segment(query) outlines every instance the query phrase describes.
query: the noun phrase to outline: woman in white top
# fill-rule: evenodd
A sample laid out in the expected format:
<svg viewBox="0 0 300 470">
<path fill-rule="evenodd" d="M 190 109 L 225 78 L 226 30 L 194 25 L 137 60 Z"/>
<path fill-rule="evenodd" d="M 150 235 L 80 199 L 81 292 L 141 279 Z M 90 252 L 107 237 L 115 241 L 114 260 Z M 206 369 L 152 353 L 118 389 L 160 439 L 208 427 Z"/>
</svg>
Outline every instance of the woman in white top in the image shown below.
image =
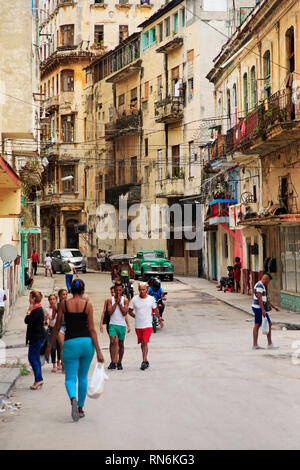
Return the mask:
<svg viewBox="0 0 300 470">
<path fill-rule="evenodd" d="M 52 276 L 52 259 L 49 254 L 47 254 L 45 260 L 44 264 L 45 268 L 45 276 L 47 277 L 48 270 L 50 273 L 51 278 Z"/>
<path fill-rule="evenodd" d="M 54 327 L 56 322 L 57 312 L 57 298 L 55 294 L 52 294 L 48 296 L 49 306 L 45 308 L 45 323 L 48 327 L 47 331 L 48 337 L 49 342 Z M 52 371 L 54 374 L 57 370 L 58 365 L 59 370 L 61 367 L 60 347 L 59 342 L 55 340 L 52 347 L 51 351 Z M 57 357 L 57 366 L 56 365 L 56 355 Z"/>
</svg>

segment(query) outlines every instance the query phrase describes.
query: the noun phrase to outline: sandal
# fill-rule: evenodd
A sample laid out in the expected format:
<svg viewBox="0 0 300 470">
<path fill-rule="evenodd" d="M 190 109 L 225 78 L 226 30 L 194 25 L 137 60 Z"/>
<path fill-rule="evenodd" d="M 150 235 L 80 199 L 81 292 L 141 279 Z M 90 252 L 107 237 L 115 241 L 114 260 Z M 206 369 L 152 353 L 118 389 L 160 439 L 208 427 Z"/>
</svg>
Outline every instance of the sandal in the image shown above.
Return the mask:
<svg viewBox="0 0 300 470">
<path fill-rule="evenodd" d="M 57 368 L 55 367 L 53 367 L 51 371 L 52 373 L 56 373 L 57 372 Z"/>
<path fill-rule="evenodd" d="M 79 418 L 80 417 L 81 418 L 85 417 L 85 413 L 82 408 L 83 407 L 78 407 Z"/>
<path fill-rule="evenodd" d="M 42 388 L 43 384 L 43 382 L 38 382 L 40 383 L 37 383 L 31 386 L 30 387 L 31 390 L 37 390 L 38 388 Z"/>
</svg>

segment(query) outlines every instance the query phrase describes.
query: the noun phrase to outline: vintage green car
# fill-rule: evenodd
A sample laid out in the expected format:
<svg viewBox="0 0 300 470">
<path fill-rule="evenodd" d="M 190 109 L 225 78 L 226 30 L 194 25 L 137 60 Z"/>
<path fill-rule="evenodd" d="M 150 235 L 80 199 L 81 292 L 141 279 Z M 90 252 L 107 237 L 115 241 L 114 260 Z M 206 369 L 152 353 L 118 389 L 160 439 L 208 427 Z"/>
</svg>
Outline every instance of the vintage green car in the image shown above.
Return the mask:
<svg viewBox="0 0 300 470">
<path fill-rule="evenodd" d="M 174 269 L 174 264 L 169 261 L 166 256 L 165 252 L 161 250 L 144 250 L 138 252 L 135 260 L 133 264 L 134 278 L 137 279 L 141 276 L 143 281 L 147 281 L 151 276 L 155 276 L 173 281 Z"/>
</svg>

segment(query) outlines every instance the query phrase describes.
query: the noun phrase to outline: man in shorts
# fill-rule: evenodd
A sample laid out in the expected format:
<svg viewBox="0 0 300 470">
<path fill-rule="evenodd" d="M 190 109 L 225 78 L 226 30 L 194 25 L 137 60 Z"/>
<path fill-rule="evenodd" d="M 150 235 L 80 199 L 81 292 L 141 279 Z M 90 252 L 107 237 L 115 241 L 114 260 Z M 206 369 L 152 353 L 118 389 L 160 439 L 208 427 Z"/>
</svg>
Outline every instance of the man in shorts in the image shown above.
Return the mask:
<svg viewBox="0 0 300 470">
<path fill-rule="evenodd" d="M 124 354 L 124 343 L 126 332 L 126 322 L 125 318 L 128 312 L 128 299 L 123 296 L 123 288 L 121 284 L 116 284 L 114 289 L 115 295 L 108 299 L 107 304 L 107 311 L 110 316 L 109 328 L 110 344 L 110 349 L 112 361 L 108 367 L 111 371 L 113 369 L 123 370 L 122 361 Z"/>
<path fill-rule="evenodd" d="M 265 310 L 265 306 L 268 299 L 267 296 L 267 287 L 271 281 L 272 277 L 269 273 L 265 273 L 260 281 L 255 284 L 253 291 L 253 297 L 252 310 L 254 314 L 254 320 L 255 324 L 253 330 L 253 350 L 261 349 L 265 349 L 258 345 L 258 337 L 259 329 L 262 324 L 262 318 L 265 317 L 267 318 L 269 325 L 269 332 L 267 336 L 268 342 L 267 349 L 277 349 L 279 348 L 272 343 L 271 334 L 271 320 L 268 314 Z M 277 311 L 279 311 L 278 307 L 269 302 L 270 306 Z"/>
<path fill-rule="evenodd" d="M 145 370 L 149 367 L 148 356 L 148 345 L 152 332 L 152 316 L 154 312 L 159 320 L 161 328 L 163 328 L 163 322 L 160 316 L 158 307 L 154 298 L 148 294 L 148 284 L 143 282 L 139 283 L 139 295 L 133 297 L 130 302 L 128 312 L 135 320 L 135 325 L 138 342 L 141 346 L 143 360 L 141 366 L 141 370 Z"/>
</svg>

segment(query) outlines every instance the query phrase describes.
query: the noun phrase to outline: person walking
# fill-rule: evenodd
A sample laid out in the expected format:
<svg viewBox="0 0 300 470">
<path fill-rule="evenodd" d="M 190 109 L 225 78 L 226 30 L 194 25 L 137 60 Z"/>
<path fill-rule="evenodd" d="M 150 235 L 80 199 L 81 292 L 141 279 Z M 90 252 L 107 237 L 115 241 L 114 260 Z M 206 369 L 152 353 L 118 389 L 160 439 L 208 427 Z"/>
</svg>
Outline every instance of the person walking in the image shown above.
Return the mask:
<svg viewBox="0 0 300 470">
<path fill-rule="evenodd" d="M 73 276 L 75 273 L 76 277 L 77 278 L 78 278 L 78 274 L 74 265 L 70 260 L 68 260 L 63 269 L 64 269 L 65 275 L 66 285 L 68 293 L 70 292 L 72 280 L 73 280 Z"/>
<path fill-rule="evenodd" d="M 159 311 L 154 298 L 147 293 L 148 287 L 147 283 L 141 282 L 138 287 L 139 291 L 139 295 L 133 297 L 129 304 L 129 309 L 128 313 L 135 319 L 135 325 L 138 342 L 141 346 L 143 360 L 141 366 L 141 370 L 145 370 L 149 367 L 148 354 L 148 345 L 152 332 L 152 314 L 155 313 L 160 323 L 160 327 L 163 328 L 164 324 L 159 314 Z"/>
<path fill-rule="evenodd" d="M 64 316 L 63 314 L 61 320 L 61 325 L 59 331 L 57 335 L 57 339 L 59 344 L 60 350 L 60 357 L 61 361 L 60 365 L 57 366 L 58 370 L 60 370 L 61 369 L 63 374 L 65 373 L 63 361 L 63 349 L 65 337 L 66 327 Z M 59 302 L 57 305 L 57 313 L 58 313 L 61 303 L 67 300 L 68 292 L 66 289 L 60 289 L 58 292 L 58 296 Z"/>
<path fill-rule="evenodd" d="M 272 323 L 269 315 L 266 311 L 273 308 L 277 311 L 280 311 L 280 309 L 269 301 L 267 295 L 267 286 L 271 283 L 272 277 L 269 273 L 265 273 L 260 281 L 255 284 L 253 291 L 253 299 L 252 308 L 254 315 L 254 322 L 255 324 L 253 330 L 253 350 L 261 349 L 265 349 L 258 345 L 258 337 L 259 329 L 262 324 L 262 318 L 266 317 L 269 324 L 269 332 L 267 335 L 268 344 L 267 347 L 269 349 L 277 349 L 279 348 L 272 343 L 271 332 L 271 327 Z"/>
<path fill-rule="evenodd" d="M 45 277 L 47 277 L 48 271 L 49 271 L 51 278 L 52 276 L 52 259 L 51 257 L 47 252 L 46 257 L 44 262 L 45 272 Z"/>
<path fill-rule="evenodd" d="M 235 288 L 236 292 L 240 292 L 240 287 L 241 269 L 241 265 L 240 258 L 238 257 L 235 258 L 235 263 L 233 268 L 234 270 L 234 274 Z"/>
<path fill-rule="evenodd" d="M 65 368 L 65 384 L 67 392 L 71 402 L 71 415 L 73 420 L 77 421 L 85 416 L 83 409 L 86 397 L 88 384 L 88 372 L 96 349 L 97 361 L 103 364 L 104 360 L 99 344 L 96 331 L 94 326 L 93 311 L 92 304 L 88 301 L 83 300 L 85 285 L 82 280 L 78 279 L 72 282 L 71 287 L 72 298 L 68 300 L 63 301 L 60 305 L 56 322 L 45 354 L 48 357 L 61 325 L 62 316 L 64 313 L 66 325 L 65 341 L 63 351 L 63 360 Z M 78 402 L 76 386 L 78 380 Z"/>
<path fill-rule="evenodd" d="M 0 287 L 0 338 L 2 338 L 3 334 L 3 321 L 5 310 L 5 302 L 7 299 L 5 291 Z"/>
<path fill-rule="evenodd" d="M 45 308 L 45 321 L 47 326 L 47 330 L 48 340 L 49 342 L 56 321 L 57 313 L 57 298 L 55 294 L 51 294 L 48 298 L 49 306 Z M 51 356 L 52 368 L 51 372 L 56 373 L 57 369 L 61 365 L 60 356 L 60 346 L 57 338 L 52 347 L 51 352 Z"/>
<path fill-rule="evenodd" d="M 31 256 L 32 263 L 32 267 L 33 275 L 37 275 L 37 265 L 38 267 L 39 256 L 33 248 L 32 258 Z"/>
<path fill-rule="evenodd" d="M 107 311 L 110 316 L 109 327 L 111 362 L 108 369 L 112 370 L 114 369 L 123 370 L 122 362 L 124 354 L 124 344 L 126 333 L 126 321 L 125 319 L 128 312 L 128 299 L 123 296 L 123 286 L 120 284 L 116 284 L 114 289 L 115 295 L 108 299 L 107 304 Z"/>
<path fill-rule="evenodd" d="M 42 371 L 40 357 L 40 351 L 46 340 L 46 331 L 44 327 L 44 312 L 41 305 L 42 295 L 39 291 L 31 291 L 29 297 L 29 306 L 24 321 L 27 325 L 26 340 L 26 345 L 29 344 L 28 359 L 33 370 L 35 379 L 34 384 L 30 388 L 32 391 L 42 387 L 43 383 Z"/>
</svg>

